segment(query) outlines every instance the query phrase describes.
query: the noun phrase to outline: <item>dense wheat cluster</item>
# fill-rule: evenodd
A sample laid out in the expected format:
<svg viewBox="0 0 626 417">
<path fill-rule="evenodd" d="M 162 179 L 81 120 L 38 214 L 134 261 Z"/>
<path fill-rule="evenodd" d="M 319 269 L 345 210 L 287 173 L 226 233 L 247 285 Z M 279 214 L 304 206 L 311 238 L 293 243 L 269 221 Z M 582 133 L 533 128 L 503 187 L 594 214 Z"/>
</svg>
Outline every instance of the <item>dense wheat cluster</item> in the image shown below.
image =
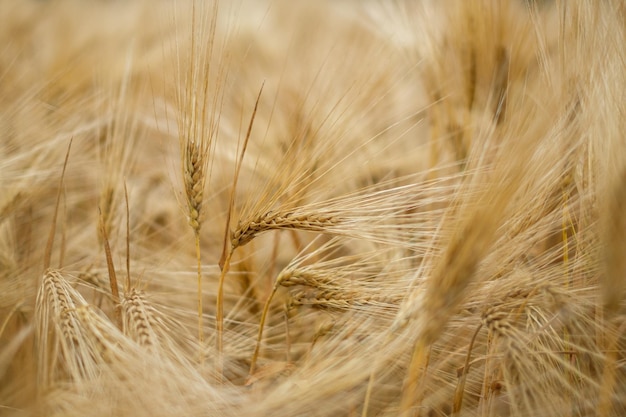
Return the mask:
<svg viewBox="0 0 626 417">
<path fill-rule="evenodd" d="M 626 410 L 626 8 L 623 0 L 424 0 L 369 1 L 209 0 L 153 1 L 3 0 L 0 9 L 0 416 L 529 416 L 625 416 Z"/>
</svg>

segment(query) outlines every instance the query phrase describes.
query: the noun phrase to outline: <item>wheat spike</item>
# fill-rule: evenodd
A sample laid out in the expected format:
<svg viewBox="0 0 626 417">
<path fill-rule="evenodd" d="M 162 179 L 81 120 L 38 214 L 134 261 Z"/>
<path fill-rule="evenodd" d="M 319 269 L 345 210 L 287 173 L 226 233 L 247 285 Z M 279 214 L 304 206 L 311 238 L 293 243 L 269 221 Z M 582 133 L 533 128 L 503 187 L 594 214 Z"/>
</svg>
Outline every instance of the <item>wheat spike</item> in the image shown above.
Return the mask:
<svg viewBox="0 0 626 417">
<path fill-rule="evenodd" d="M 68 284 L 61 271 L 49 269 L 44 275 L 40 289 L 37 295 L 36 311 L 37 323 L 37 340 L 39 352 L 39 387 L 44 390 L 50 386 L 65 372 L 74 380 L 79 381 L 93 376 L 95 369 L 91 353 L 88 347 L 89 341 L 81 331 L 80 319 L 77 314 L 77 308 L 86 305 L 86 301 Z"/>
<path fill-rule="evenodd" d="M 259 234 L 269 230 L 292 229 L 316 232 L 326 232 L 341 222 L 339 219 L 332 215 L 302 214 L 268 212 L 262 216 L 253 220 L 240 223 L 232 234 L 231 242 L 233 249 L 247 244 Z"/>
<path fill-rule="evenodd" d="M 157 349 L 155 346 L 157 343 L 153 328 L 155 325 L 155 320 L 152 313 L 146 303 L 143 294 L 133 287 L 129 293 L 124 295 L 122 302 L 124 325 L 124 333 L 127 334 L 141 346 L 151 349 Z"/>
<path fill-rule="evenodd" d="M 200 215 L 202 212 L 203 192 L 205 175 L 204 170 L 204 161 L 207 155 L 202 155 L 198 144 L 192 140 L 186 143 L 184 152 L 184 172 L 185 194 L 187 198 L 187 203 L 189 211 L 188 217 L 188 221 L 195 234 L 199 233 L 201 225 Z"/>
</svg>

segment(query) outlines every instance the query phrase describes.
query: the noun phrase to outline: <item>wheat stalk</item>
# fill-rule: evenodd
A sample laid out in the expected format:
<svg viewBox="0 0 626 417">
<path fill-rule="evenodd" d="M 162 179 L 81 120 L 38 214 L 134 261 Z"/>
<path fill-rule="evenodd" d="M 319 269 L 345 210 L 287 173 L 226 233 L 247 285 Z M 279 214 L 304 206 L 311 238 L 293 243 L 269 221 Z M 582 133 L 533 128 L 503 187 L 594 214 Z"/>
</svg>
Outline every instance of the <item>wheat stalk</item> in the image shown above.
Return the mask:
<svg viewBox="0 0 626 417">
<path fill-rule="evenodd" d="M 213 156 L 214 141 L 219 127 L 219 114 L 223 95 L 222 84 L 225 79 L 224 70 L 219 63 L 217 73 L 213 66 L 214 52 L 213 48 L 216 38 L 217 2 L 206 5 L 192 1 L 192 7 L 190 33 L 190 54 L 183 70 L 179 68 L 182 88 L 177 97 L 180 114 L 178 120 L 180 153 L 188 222 L 194 234 L 197 265 L 197 290 L 198 338 L 201 343 L 204 338 L 203 331 L 202 272 L 200 238 L 200 231 L 202 223 L 205 184 L 210 174 L 210 167 Z M 205 43 L 205 35 L 210 40 Z M 183 63 L 178 62 L 179 67 Z"/>
<path fill-rule="evenodd" d="M 604 307 L 611 315 L 619 310 L 624 291 L 626 271 L 626 265 L 623 254 L 624 242 L 624 234 L 626 230 L 626 224 L 624 220 L 623 212 L 626 205 L 626 170 L 623 170 L 621 177 L 617 180 L 615 185 L 609 192 L 607 210 L 603 218 L 603 233 L 605 260 L 606 267 L 602 283 L 602 292 Z"/>
</svg>

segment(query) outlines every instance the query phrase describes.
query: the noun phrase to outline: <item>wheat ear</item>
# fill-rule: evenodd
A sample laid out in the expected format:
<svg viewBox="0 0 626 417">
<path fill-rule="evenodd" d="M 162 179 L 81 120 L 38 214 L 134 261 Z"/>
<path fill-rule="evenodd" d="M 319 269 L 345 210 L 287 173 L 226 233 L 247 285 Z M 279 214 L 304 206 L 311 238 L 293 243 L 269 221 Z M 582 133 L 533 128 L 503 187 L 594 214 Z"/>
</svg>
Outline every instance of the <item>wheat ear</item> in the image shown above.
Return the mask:
<svg viewBox="0 0 626 417">
<path fill-rule="evenodd" d="M 449 244 L 440 262 L 430 278 L 426 294 L 422 294 L 421 298 L 414 300 L 415 306 L 420 305 L 423 310 L 419 319 L 420 323 L 419 332 L 410 364 L 403 394 L 401 407 L 404 414 L 409 415 L 418 386 L 421 370 L 424 365 L 430 345 L 436 340 L 447 320 L 447 317 L 459 302 L 464 290 L 473 277 L 479 261 L 484 254 L 491 240 L 491 233 L 495 232 L 495 225 L 489 223 L 479 210 L 472 216 L 468 218 L 466 223 L 457 229 L 457 233 Z M 400 308 L 399 317 L 405 320 L 404 315 L 405 308 Z M 398 326 L 403 323 L 396 321 Z"/>
<path fill-rule="evenodd" d="M 143 293 L 133 287 L 124 297 L 122 301 L 123 320 L 124 328 L 124 333 L 128 335 L 141 346 L 157 351 L 157 342 L 154 330 L 156 323 L 152 313 L 148 307 Z"/>
<path fill-rule="evenodd" d="M 60 341 L 63 355 L 68 363 L 78 356 L 75 350 L 79 348 L 79 340 L 75 312 L 76 307 L 71 295 L 72 289 L 65 281 L 60 271 L 49 269 L 44 274 L 41 286 L 38 292 L 36 304 L 38 353 L 39 384 L 43 389 L 49 385 L 53 377 L 52 372 L 57 358 L 49 358 L 50 348 Z M 49 343 L 49 335 L 53 330 L 56 343 Z M 49 325 L 52 320 L 54 327 L 50 330 Z"/>
<path fill-rule="evenodd" d="M 481 320 L 484 327 L 489 331 L 490 335 L 504 345 L 506 349 L 505 354 L 507 362 L 503 367 L 507 374 L 504 378 L 511 383 L 518 384 L 523 374 L 521 368 L 525 363 L 526 359 L 524 357 L 525 351 L 522 343 L 512 323 L 511 315 L 500 306 L 496 305 L 487 309 L 483 312 Z M 510 394 L 513 400 L 512 404 L 514 408 L 518 407 L 525 402 L 517 398 L 515 393 L 511 390 Z M 532 392 L 522 393 L 523 396 L 533 395 Z"/>
<path fill-rule="evenodd" d="M 402 299 L 402 297 L 396 296 L 373 294 L 364 293 L 362 290 L 346 290 L 339 286 L 333 288 L 317 288 L 310 290 L 301 290 L 295 291 L 290 294 L 289 306 L 297 306 L 308 305 L 323 308 L 342 310 L 350 309 L 354 307 L 384 305 L 397 305 Z"/>
<path fill-rule="evenodd" d="M 258 331 L 256 344 L 251 361 L 249 373 L 249 378 L 252 378 L 256 368 L 256 364 L 260 350 L 260 346 L 262 342 L 264 327 L 271 302 L 276 292 L 280 286 L 285 286 L 296 285 L 301 282 L 306 281 L 296 272 L 296 268 L 292 266 L 299 262 L 307 259 L 311 256 L 315 256 L 319 251 L 319 249 L 312 254 L 303 256 L 303 259 L 295 259 L 290 265 L 280 272 L 268 297 L 265 302 L 261 315 Z M 286 322 L 287 344 L 289 345 L 288 324 L 288 317 L 286 314 Z M 289 346 L 287 348 L 287 354 L 289 357 Z"/>
<path fill-rule="evenodd" d="M 44 271 L 50 267 L 52 250 L 56 229 L 56 224 L 58 215 L 58 211 L 62 192 L 63 188 L 63 183 L 71 148 L 73 140 L 71 137 L 66 153 L 63 165 L 61 176 L 58 187 L 55 206 L 54 210 L 53 217 L 51 224 L 51 228 L 47 243 L 45 248 L 44 259 Z"/>
<path fill-rule="evenodd" d="M 214 143 L 219 128 L 220 114 L 224 97 L 223 88 L 226 78 L 225 69 L 220 65 L 215 70 L 211 61 L 215 58 L 216 51 L 214 50 L 217 26 L 218 2 L 201 2 L 194 0 L 191 2 L 190 47 L 188 61 L 184 70 L 184 76 L 180 72 L 182 86 L 177 98 L 180 111 L 178 122 L 180 153 L 188 222 L 193 231 L 197 264 L 197 299 L 198 321 L 198 339 L 202 343 L 204 339 L 203 331 L 202 276 L 200 231 L 202 224 L 205 185 L 211 173 L 210 161 L 213 157 Z"/>
<path fill-rule="evenodd" d="M 200 238 L 201 218 L 205 178 L 206 158 L 206 153 L 199 144 L 191 140 L 185 142 L 183 153 L 183 175 L 188 212 L 188 222 L 194 232 L 194 237 L 197 265 L 197 300 L 198 322 L 198 338 L 201 343 L 203 340 L 203 322 L 202 317 L 203 313 L 202 296 L 202 274 L 201 257 Z"/>
<path fill-rule="evenodd" d="M 37 295 L 36 307 L 37 327 L 37 339 L 39 355 L 39 379 L 41 388 L 46 389 L 65 372 L 73 383 L 80 384 L 84 380 L 92 381 L 97 378 L 101 362 L 111 359 L 116 350 L 120 349 L 117 329 L 106 319 L 92 310 L 80 293 L 72 287 L 61 271 L 50 269 L 44 274 L 42 284 Z M 94 326 L 107 327 L 105 332 L 93 333 Z"/>
<path fill-rule="evenodd" d="M 284 213 L 278 212 L 268 212 L 256 218 L 239 224 L 235 231 L 232 233 L 231 243 L 234 248 L 247 244 L 258 235 L 269 230 L 290 229 L 317 232 L 324 232 L 331 228 L 339 223 L 339 219 L 332 215 L 321 215 L 313 213 L 307 213 L 299 214 L 288 212 Z"/>
</svg>

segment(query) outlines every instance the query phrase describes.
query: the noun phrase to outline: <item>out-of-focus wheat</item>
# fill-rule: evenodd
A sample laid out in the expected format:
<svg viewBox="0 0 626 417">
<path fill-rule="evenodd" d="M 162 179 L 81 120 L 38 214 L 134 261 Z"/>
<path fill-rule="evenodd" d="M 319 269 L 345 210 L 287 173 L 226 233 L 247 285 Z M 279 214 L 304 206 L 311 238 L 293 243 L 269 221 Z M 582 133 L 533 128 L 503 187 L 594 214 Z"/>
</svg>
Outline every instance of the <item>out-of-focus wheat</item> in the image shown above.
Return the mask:
<svg viewBox="0 0 626 417">
<path fill-rule="evenodd" d="M 177 415 L 268 416 L 610 416 L 626 415 L 626 359 L 623 241 L 626 61 L 626 10 L 622 0 L 443 0 L 378 2 L 285 0 L 80 2 L 7 0 L 0 2 L 0 378 L 0 414 L 23 416 Z M 123 208 L 122 184 L 127 190 L 126 217 Z M 71 137 L 72 153 L 61 171 Z M 106 276 L 115 271 L 119 285 Z"/>
</svg>

